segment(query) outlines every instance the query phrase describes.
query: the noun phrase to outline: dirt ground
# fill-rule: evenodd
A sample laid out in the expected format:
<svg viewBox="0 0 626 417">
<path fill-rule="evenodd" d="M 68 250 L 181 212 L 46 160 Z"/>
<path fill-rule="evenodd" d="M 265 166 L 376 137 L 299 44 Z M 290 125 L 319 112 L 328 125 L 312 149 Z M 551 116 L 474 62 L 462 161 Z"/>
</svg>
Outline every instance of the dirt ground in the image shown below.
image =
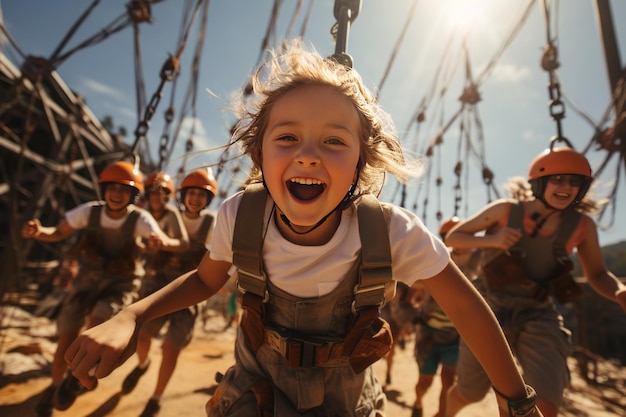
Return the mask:
<svg viewBox="0 0 626 417">
<path fill-rule="evenodd" d="M 163 397 L 160 417 L 187 417 L 204 415 L 204 405 L 216 388 L 215 374 L 226 370 L 234 361 L 233 353 L 234 331 L 232 327 L 225 332 L 219 331 L 225 323 L 218 317 L 214 317 L 203 330 L 200 320 L 192 342 L 181 354 L 177 367 Z M 128 395 L 121 395 L 122 380 L 136 366 L 136 358 L 132 357 L 108 377 L 99 381 L 98 388 L 79 397 L 74 405 L 66 411 L 54 411 L 53 417 L 97 417 L 101 416 L 136 417 L 140 415 L 154 388 L 160 361 L 160 342 L 155 339 L 151 349 L 152 364 L 134 391 Z M 417 366 L 413 358 L 413 343 L 411 339 L 404 350 L 398 349 L 393 366 L 392 383 L 385 388 L 388 398 L 388 415 L 393 417 L 410 416 L 415 397 L 414 388 L 417 378 Z M 0 417 L 35 417 L 35 408 L 41 394 L 50 383 L 49 377 L 38 376 L 18 383 L 11 383 L 0 388 Z M 489 395 L 484 401 L 467 408 L 460 417 L 483 417 L 497 414 L 493 398 Z M 432 417 L 436 412 L 440 386 L 437 378 L 424 399 L 424 417 Z M 379 380 L 385 381 L 386 364 L 383 359 L 374 365 Z"/>
<path fill-rule="evenodd" d="M 204 406 L 216 388 L 215 374 L 226 370 L 233 362 L 234 327 L 222 332 L 225 323 L 219 315 L 209 319 L 206 328 L 199 320 L 193 341 L 181 354 L 178 365 L 162 400 L 161 417 L 179 417 L 204 416 Z M 160 342 L 155 339 L 151 350 L 152 364 L 133 392 L 127 395 L 121 395 L 122 380 L 136 366 L 136 358 L 132 357 L 108 377 L 100 380 L 98 388 L 79 397 L 71 408 L 63 412 L 55 410 L 53 417 L 96 417 L 103 416 L 126 417 L 139 417 L 153 391 L 160 362 Z M 566 404 L 559 417 L 603 417 L 626 416 L 620 375 L 624 375 L 623 368 L 607 364 L 611 366 L 605 372 L 607 385 L 589 386 L 575 372 L 572 387 L 566 395 Z M 415 396 L 414 387 L 417 380 L 417 366 L 413 358 L 413 340 L 409 339 L 404 350 L 398 348 L 392 370 L 392 381 L 385 389 L 388 399 L 387 415 L 391 417 L 410 417 Z M 0 385 L 0 417 L 35 417 L 35 408 L 41 394 L 50 383 L 49 371 L 39 372 L 24 374 L 18 381 Z M 494 397 L 491 392 L 483 401 L 467 407 L 459 413 L 458 417 L 489 417 L 498 415 Z M 440 383 L 437 377 L 424 399 L 424 417 L 433 417 L 437 411 Z M 386 362 L 382 360 L 373 365 L 380 382 L 385 380 Z M 50 359 L 54 343 L 43 344 L 46 355 Z"/>
</svg>

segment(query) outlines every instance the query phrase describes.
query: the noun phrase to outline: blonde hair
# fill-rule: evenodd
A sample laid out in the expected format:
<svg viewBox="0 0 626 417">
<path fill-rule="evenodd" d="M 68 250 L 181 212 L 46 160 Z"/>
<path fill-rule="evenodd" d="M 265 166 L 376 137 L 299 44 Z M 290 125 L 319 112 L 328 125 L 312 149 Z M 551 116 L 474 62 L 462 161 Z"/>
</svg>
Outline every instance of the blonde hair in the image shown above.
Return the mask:
<svg viewBox="0 0 626 417">
<path fill-rule="evenodd" d="M 284 45 L 279 51 L 271 51 L 268 60 L 260 66 L 254 74 L 249 85 L 237 104 L 238 121 L 234 128 L 231 143 L 240 143 L 244 154 L 251 156 L 253 166 L 249 182 L 262 181 L 262 138 L 267 127 L 269 115 L 275 102 L 290 91 L 301 86 L 310 85 L 331 86 L 350 99 L 359 114 L 361 130 L 361 153 L 357 169 L 359 173 L 358 184 L 358 194 L 368 193 L 379 194 L 387 171 L 404 183 L 412 177 L 418 177 L 422 174 L 423 166 L 419 161 L 408 161 L 397 137 L 390 116 L 381 108 L 376 99 L 368 90 L 356 70 L 345 66 L 331 59 L 323 58 L 314 49 L 308 50 L 304 48 L 301 42 L 296 40 Z"/>
</svg>

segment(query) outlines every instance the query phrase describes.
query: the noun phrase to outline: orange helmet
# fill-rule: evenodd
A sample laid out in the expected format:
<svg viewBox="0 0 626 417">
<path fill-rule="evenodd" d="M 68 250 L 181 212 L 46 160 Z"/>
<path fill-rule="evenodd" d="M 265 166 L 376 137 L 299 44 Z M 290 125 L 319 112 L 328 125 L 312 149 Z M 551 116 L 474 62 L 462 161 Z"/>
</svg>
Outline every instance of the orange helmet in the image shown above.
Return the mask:
<svg viewBox="0 0 626 417">
<path fill-rule="evenodd" d="M 147 178 L 145 184 L 146 191 L 149 192 L 161 188 L 166 190 L 168 195 L 173 195 L 175 192 L 175 187 L 173 182 L 171 178 L 168 173 L 162 172 L 152 172 Z"/>
<path fill-rule="evenodd" d="M 142 192 L 144 188 L 143 180 L 143 176 L 140 171 L 136 169 L 132 163 L 125 161 L 118 161 L 107 166 L 101 173 L 98 180 L 98 184 L 113 183 L 127 185 L 133 187 L 138 192 Z"/>
<path fill-rule="evenodd" d="M 455 226 L 460 223 L 461 223 L 461 219 L 457 216 L 453 216 L 453 217 L 443 222 L 442 223 L 439 230 L 439 233 L 442 239 L 444 239 L 446 234 Z"/>
<path fill-rule="evenodd" d="M 543 195 L 545 190 L 547 177 L 553 175 L 577 175 L 583 177 L 584 181 L 580 187 L 577 195 L 571 205 L 577 205 L 582 199 L 586 193 L 593 179 L 590 165 L 586 157 L 582 154 L 569 147 L 556 147 L 546 149 L 533 160 L 529 168 L 528 177 L 534 195 L 538 199 L 547 204 Z"/>
<path fill-rule="evenodd" d="M 217 195 L 218 189 L 217 182 L 210 167 L 205 169 L 199 169 L 194 171 L 187 175 L 179 186 L 179 190 L 182 191 L 188 188 L 201 188 L 206 190 L 210 192 L 213 196 Z"/>
<path fill-rule="evenodd" d="M 592 177 L 591 167 L 585 156 L 571 148 L 567 147 L 560 147 L 545 150 L 533 160 L 530 166 L 528 176 L 529 181 L 543 177 L 553 175 L 563 175 L 567 174 L 574 175 L 580 175 L 588 178 Z"/>
</svg>

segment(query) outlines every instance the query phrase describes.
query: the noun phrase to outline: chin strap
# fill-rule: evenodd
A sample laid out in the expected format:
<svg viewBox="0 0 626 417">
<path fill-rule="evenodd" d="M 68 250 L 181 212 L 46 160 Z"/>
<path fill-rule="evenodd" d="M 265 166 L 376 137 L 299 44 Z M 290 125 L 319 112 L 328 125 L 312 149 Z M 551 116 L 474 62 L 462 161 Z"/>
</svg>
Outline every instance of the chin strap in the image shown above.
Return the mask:
<svg viewBox="0 0 626 417">
<path fill-rule="evenodd" d="M 356 182 L 351 185 L 351 186 L 347 193 L 337 206 L 314 225 L 309 229 L 303 232 L 297 231 L 293 226 L 290 221 L 285 214 L 281 213 L 279 216 L 283 223 L 293 232 L 299 235 L 307 234 L 313 231 L 323 224 L 331 215 L 338 211 L 340 212 L 344 210 L 349 207 L 350 203 L 354 200 L 354 192 L 356 188 Z M 267 188 L 264 181 L 263 183 L 267 191 Z M 274 204 L 276 208 L 276 204 L 274 203 Z M 269 195 L 269 189 L 268 192 Z"/>
<path fill-rule="evenodd" d="M 292 225 L 290 221 L 285 214 L 281 213 L 279 217 L 286 226 L 293 232 L 299 235 L 307 234 L 313 231 L 323 224 L 331 215 L 337 211 L 337 208 L 336 208 L 323 217 L 323 218 L 309 229 L 303 232 L 297 231 Z"/>
</svg>

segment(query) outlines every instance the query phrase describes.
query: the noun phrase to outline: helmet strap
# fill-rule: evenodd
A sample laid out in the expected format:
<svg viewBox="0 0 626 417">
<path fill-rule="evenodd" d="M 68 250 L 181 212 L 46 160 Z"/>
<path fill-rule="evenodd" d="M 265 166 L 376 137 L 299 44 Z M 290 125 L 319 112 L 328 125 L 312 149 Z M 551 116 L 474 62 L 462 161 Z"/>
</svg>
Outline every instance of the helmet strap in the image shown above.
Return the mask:
<svg viewBox="0 0 626 417">
<path fill-rule="evenodd" d="M 354 195 L 359 177 L 360 171 L 360 162 L 358 163 L 354 182 L 351 185 L 348 191 L 344 197 L 333 210 L 328 213 L 314 225 L 306 231 L 302 232 L 295 230 L 291 222 L 282 210 L 279 216 L 282 222 L 295 234 L 302 235 L 310 233 L 322 225 L 333 213 L 342 211 L 348 208 L 352 202 L 357 198 Z M 262 174 L 262 183 L 267 193 L 271 196 L 271 194 Z M 274 208 L 278 207 L 274 201 Z"/>
</svg>

